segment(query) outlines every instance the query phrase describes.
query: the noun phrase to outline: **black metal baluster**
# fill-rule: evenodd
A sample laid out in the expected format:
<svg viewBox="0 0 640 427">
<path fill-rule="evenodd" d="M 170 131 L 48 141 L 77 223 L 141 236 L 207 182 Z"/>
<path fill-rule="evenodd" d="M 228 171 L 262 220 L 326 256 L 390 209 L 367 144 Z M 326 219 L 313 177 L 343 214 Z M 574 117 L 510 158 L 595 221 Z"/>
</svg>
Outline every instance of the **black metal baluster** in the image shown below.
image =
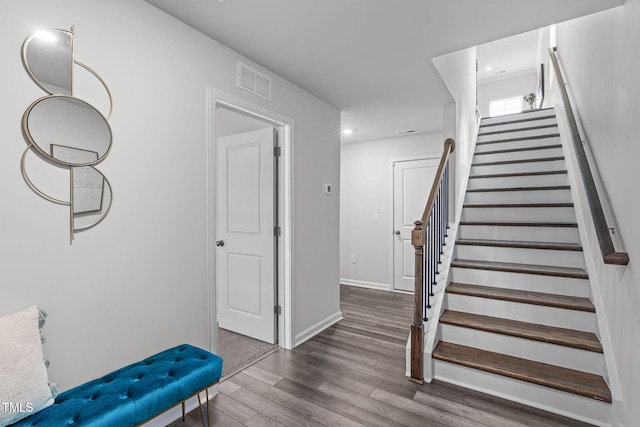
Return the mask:
<svg viewBox="0 0 640 427">
<path fill-rule="evenodd" d="M 437 267 L 436 252 L 436 219 L 434 213 L 432 212 L 430 220 L 431 232 L 431 254 L 430 258 L 432 265 L 432 274 L 430 278 L 431 280 L 429 286 L 430 296 L 433 297 L 434 295 L 433 290 L 433 286 L 436 281 Z"/>
<path fill-rule="evenodd" d="M 446 210 L 445 219 L 445 237 L 448 237 L 448 230 L 450 229 L 449 224 L 449 164 L 447 163 L 445 167 L 445 170 L 443 178 L 443 183 L 445 190 L 445 199 L 446 197 L 445 206 L 445 212 Z M 446 246 L 446 240 L 445 242 L 443 246 Z"/>
</svg>

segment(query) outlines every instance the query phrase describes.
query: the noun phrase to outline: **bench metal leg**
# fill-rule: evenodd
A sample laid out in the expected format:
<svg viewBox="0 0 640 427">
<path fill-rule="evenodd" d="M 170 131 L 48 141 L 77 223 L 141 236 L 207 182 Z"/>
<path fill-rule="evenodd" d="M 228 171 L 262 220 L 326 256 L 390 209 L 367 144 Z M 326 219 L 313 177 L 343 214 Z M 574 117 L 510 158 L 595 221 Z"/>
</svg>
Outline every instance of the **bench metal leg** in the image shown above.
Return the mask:
<svg viewBox="0 0 640 427">
<path fill-rule="evenodd" d="M 198 399 L 200 411 L 203 427 L 205 426 L 205 417 L 200 395 L 200 393 L 198 393 Z M 209 427 L 209 418 L 208 393 L 208 388 L 204 391 L 206 391 L 207 402 L 207 406 L 206 427 Z"/>
<path fill-rule="evenodd" d="M 207 420 L 207 427 L 209 427 L 210 412 L 209 411 L 209 400 L 208 389 L 207 387 L 205 392 L 206 396 L 206 402 Z"/>
</svg>

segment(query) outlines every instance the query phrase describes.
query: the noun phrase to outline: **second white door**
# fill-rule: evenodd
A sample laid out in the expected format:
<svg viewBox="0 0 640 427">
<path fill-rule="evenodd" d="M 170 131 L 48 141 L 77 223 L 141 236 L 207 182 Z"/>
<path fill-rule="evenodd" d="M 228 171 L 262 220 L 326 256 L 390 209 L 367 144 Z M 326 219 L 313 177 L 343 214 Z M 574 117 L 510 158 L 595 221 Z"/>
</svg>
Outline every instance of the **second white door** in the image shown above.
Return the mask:
<svg viewBox="0 0 640 427">
<path fill-rule="evenodd" d="M 414 291 L 415 252 L 411 242 L 411 231 L 414 227 L 414 222 L 421 218 L 438 166 L 439 158 L 401 161 L 393 163 L 393 251 L 393 286 L 394 290 Z"/>
<path fill-rule="evenodd" d="M 275 200 L 274 159 L 275 129 L 269 128 L 255 131 L 218 138 L 217 183 L 217 243 L 216 284 L 218 300 L 218 322 L 220 327 L 270 343 L 276 343 L 276 325 L 274 308 L 276 304 L 275 277 Z"/>
</svg>

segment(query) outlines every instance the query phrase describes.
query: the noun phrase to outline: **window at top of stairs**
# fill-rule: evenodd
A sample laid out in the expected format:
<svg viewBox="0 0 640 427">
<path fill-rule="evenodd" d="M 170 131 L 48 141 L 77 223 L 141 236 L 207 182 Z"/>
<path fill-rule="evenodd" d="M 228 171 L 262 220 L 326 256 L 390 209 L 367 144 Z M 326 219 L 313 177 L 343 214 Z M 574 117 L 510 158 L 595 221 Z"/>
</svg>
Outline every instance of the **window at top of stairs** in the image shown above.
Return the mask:
<svg viewBox="0 0 640 427">
<path fill-rule="evenodd" d="M 489 112 L 491 117 L 500 116 L 509 114 L 513 114 L 522 112 L 522 97 L 518 96 L 519 97 L 508 98 L 490 101 L 489 106 Z"/>
</svg>

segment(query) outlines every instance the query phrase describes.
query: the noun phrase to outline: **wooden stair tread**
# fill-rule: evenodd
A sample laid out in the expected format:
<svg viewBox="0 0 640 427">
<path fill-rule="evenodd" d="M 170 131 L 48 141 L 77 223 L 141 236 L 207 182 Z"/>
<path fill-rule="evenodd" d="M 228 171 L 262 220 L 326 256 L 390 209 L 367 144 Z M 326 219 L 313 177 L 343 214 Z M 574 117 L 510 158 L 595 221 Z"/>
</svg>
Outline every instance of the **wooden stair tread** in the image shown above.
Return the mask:
<svg viewBox="0 0 640 427">
<path fill-rule="evenodd" d="M 433 358 L 447 362 L 457 364 L 516 379 L 605 402 L 612 403 L 611 393 L 602 376 L 542 363 L 469 347 L 441 341 L 433 351 Z"/>
<path fill-rule="evenodd" d="M 539 265 L 499 262 L 475 260 L 456 259 L 451 264 L 452 267 L 496 271 L 541 275 L 548 276 L 574 278 L 583 279 L 588 279 L 588 275 L 585 270 L 578 268 L 563 267 Z"/>
<path fill-rule="evenodd" d="M 521 159 L 501 161 L 488 162 L 478 163 L 472 163 L 471 167 L 472 166 L 491 166 L 512 164 L 529 163 L 539 162 L 560 161 L 564 160 L 564 157 L 561 156 L 557 157 L 550 157 L 527 159 Z"/>
<path fill-rule="evenodd" d="M 579 224 L 570 222 L 529 222 L 507 221 L 460 221 L 459 226 L 488 226 L 511 227 L 549 227 L 572 228 L 577 228 Z"/>
<path fill-rule="evenodd" d="M 553 145 L 547 145 L 537 146 L 523 147 L 507 149 L 487 151 L 475 152 L 474 155 L 482 155 L 499 154 L 510 153 L 539 150 L 552 149 L 562 148 L 562 144 L 555 144 Z"/>
<path fill-rule="evenodd" d="M 501 240 L 481 239 L 457 239 L 455 243 L 460 245 L 477 246 L 503 247 L 512 248 L 533 249 L 550 250 L 579 251 L 583 250 L 581 245 L 573 243 L 569 243 L 522 241 Z"/>
<path fill-rule="evenodd" d="M 510 121 L 505 121 L 493 123 L 483 124 L 480 125 L 481 128 L 486 127 L 505 125 L 521 123 L 526 122 L 531 122 L 535 121 L 540 120 L 552 119 L 556 117 L 555 114 L 550 114 L 552 115 L 539 116 L 531 118 L 528 118 Z"/>
<path fill-rule="evenodd" d="M 574 207 L 574 203 L 485 203 L 483 204 L 464 204 L 463 207 L 466 208 L 498 208 L 502 207 L 507 208 L 551 208 L 570 207 Z"/>
<path fill-rule="evenodd" d="M 440 323 L 505 335 L 589 351 L 603 353 L 602 346 L 595 334 L 586 332 L 519 321 L 456 311 L 447 310 L 440 316 Z"/>
<path fill-rule="evenodd" d="M 560 186 L 548 186 L 526 187 L 514 187 L 492 188 L 485 188 L 471 189 L 467 189 L 467 193 L 489 192 L 493 192 L 528 191 L 551 191 L 566 190 L 570 190 L 570 185 L 562 185 Z"/>
<path fill-rule="evenodd" d="M 480 145 L 484 145 L 500 143 L 507 142 L 515 142 L 531 140 L 542 139 L 555 138 L 560 136 L 559 132 L 552 134 L 541 135 L 521 137 L 494 140 L 478 142 L 477 141 L 476 146 Z"/>
<path fill-rule="evenodd" d="M 551 124 L 534 126 L 502 130 L 498 131 L 492 131 L 479 133 L 478 136 L 483 136 L 487 135 L 500 134 L 516 132 L 528 131 L 542 129 L 553 128 L 557 128 L 559 124 L 555 123 L 556 124 Z"/>
<path fill-rule="evenodd" d="M 469 176 L 469 179 L 496 178 L 515 177 L 533 176 L 552 175 L 563 174 L 567 174 L 567 170 L 552 170 L 550 171 L 541 171 L 525 172 L 507 173 L 497 174 L 475 175 Z"/>
<path fill-rule="evenodd" d="M 494 287 L 479 285 L 467 284 L 452 282 L 446 288 L 447 293 L 500 300 L 505 301 L 567 309 L 594 313 L 595 309 L 594 305 L 588 298 L 554 294 L 515 289 Z"/>
</svg>

